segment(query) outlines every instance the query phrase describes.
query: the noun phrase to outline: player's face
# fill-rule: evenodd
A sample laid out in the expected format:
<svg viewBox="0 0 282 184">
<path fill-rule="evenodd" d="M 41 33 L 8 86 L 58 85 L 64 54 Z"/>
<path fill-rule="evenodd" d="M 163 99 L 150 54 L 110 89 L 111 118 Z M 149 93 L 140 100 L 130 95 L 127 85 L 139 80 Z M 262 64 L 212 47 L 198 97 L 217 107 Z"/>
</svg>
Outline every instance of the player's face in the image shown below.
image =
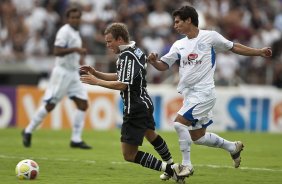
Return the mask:
<svg viewBox="0 0 282 184">
<path fill-rule="evenodd" d="M 119 47 L 121 44 L 120 40 L 118 38 L 117 40 L 113 38 L 112 34 L 110 33 L 108 34 L 106 34 L 105 37 L 106 44 L 107 48 L 111 50 L 113 53 L 118 54 L 120 52 Z"/>
<path fill-rule="evenodd" d="M 80 12 L 70 12 L 69 17 L 67 19 L 68 22 L 73 28 L 78 29 L 80 24 L 81 16 Z"/>
<path fill-rule="evenodd" d="M 174 19 L 174 27 L 178 33 L 183 34 L 187 33 L 188 28 L 187 25 L 188 27 L 187 21 L 189 20 L 184 21 L 179 18 L 179 16 L 176 16 Z"/>
</svg>

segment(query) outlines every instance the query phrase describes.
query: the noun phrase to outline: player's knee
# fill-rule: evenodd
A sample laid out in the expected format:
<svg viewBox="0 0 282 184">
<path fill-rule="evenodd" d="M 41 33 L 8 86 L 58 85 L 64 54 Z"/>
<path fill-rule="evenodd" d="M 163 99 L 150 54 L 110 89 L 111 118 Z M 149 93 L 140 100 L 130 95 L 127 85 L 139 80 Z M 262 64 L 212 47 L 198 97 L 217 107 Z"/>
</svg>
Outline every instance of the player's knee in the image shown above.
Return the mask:
<svg viewBox="0 0 282 184">
<path fill-rule="evenodd" d="M 77 104 L 78 109 L 82 111 L 86 111 L 88 109 L 88 105 L 87 101 L 84 101 Z"/>
<path fill-rule="evenodd" d="M 197 145 L 203 145 L 204 144 L 206 140 L 205 141 L 205 136 L 202 136 L 202 137 L 196 140 L 193 140 L 193 143 Z"/>
<path fill-rule="evenodd" d="M 176 132 L 187 131 L 187 126 L 183 124 L 178 122 L 174 122 L 174 130 L 175 128 Z"/>
<path fill-rule="evenodd" d="M 55 108 L 55 104 L 49 103 L 45 105 L 46 110 L 49 112 L 50 112 Z"/>
</svg>

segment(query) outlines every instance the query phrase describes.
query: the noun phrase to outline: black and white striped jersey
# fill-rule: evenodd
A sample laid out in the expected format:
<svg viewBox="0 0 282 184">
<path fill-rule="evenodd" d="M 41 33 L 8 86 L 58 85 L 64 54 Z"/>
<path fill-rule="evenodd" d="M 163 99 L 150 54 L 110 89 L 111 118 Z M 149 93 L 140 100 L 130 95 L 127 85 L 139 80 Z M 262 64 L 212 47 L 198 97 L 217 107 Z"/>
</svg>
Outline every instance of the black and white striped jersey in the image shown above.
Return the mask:
<svg viewBox="0 0 282 184">
<path fill-rule="evenodd" d="M 147 58 L 145 54 L 138 48 L 131 44 L 130 46 L 123 50 L 121 52 L 117 61 L 117 69 L 118 81 L 128 85 L 126 89 L 120 92 L 124 105 L 124 114 L 129 115 L 133 115 L 137 113 L 144 112 L 153 112 L 153 104 L 151 99 L 146 89 L 147 85 L 146 76 Z"/>
</svg>

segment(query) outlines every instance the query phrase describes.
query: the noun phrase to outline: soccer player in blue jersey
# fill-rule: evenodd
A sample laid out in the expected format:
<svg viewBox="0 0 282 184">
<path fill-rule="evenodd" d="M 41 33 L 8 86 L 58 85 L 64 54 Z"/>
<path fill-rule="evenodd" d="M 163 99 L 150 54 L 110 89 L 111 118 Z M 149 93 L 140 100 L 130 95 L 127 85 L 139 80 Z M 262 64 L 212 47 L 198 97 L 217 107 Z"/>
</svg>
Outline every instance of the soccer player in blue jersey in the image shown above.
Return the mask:
<svg viewBox="0 0 282 184">
<path fill-rule="evenodd" d="M 181 34 L 185 35 L 185 37 L 175 42 L 170 49 L 170 51 L 159 59 L 157 53 L 151 53 L 148 57 L 148 62 L 152 64 L 157 70 L 164 71 L 170 68 L 176 61 L 179 65 L 179 74 L 180 78 L 178 84 L 177 91 L 182 94 L 184 98 L 183 105 L 178 113 L 174 123 L 174 127 L 178 135 L 180 148 L 182 155 L 182 166 L 179 176 L 190 176 L 194 171 L 190 158 L 190 148 L 192 141 L 194 144 L 224 149 L 230 154 L 233 160 L 235 169 L 239 167 L 241 160 L 240 154 L 244 147 L 242 141 L 229 141 L 213 133 L 206 132 L 207 127 L 213 123 L 212 116 L 212 109 L 215 105 L 216 97 L 215 93 L 214 74 L 216 65 L 215 58 L 216 53 L 230 50 L 232 52 L 240 55 L 253 56 L 270 57 L 272 54 L 271 48 L 266 47 L 261 49 L 250 48 L 239 43 L 234 43 L 228 40 L 215 31 L 201 30 L 198 27 L 198 14 L 194 8 L 189 6 L 184 6 L 173 12 L 174 22 L 174 28 Z M 164 180 L 169 179 L 169 177 L 162 176 Z"/>
</svg>

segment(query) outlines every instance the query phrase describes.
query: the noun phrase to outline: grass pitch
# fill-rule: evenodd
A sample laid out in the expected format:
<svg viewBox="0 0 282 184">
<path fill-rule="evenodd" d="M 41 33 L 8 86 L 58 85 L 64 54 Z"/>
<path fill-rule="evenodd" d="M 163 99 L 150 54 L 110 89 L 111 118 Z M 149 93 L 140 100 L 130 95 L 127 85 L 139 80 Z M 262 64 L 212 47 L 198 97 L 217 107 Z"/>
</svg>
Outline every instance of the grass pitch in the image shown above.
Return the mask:
<svg viewBox="0 0 282 184">
<path fill-rule="evenodd" d="M 120 136 L 119 130 L 105 131 L 84 131 L 84 140 L 94 148 L 90 150 L 70 149 L 69 144 L 70 130 L 65 130 L 61 131 L 41 130 L 35 131 L 33 135 L 32 148 L 23 148 L 20 132 L 20 129 L 10 128 L 7 129 L 0 129 L 0 183 L 7 184 L 21 183 L 46 184 L 123 184 L 127 183 L 142 184 L 163 184 L 176 183 L 172 180 L 164 182 L 159 179 L 160 172 L 144 168 L 136 164 L 124 162 L 122 157 L 119 140 Z M 237 169 L 232 168 L 232 161 L 228 153 L 223 150 L 193 145 L 191 155 L 195 173 L 192 177 L 186 179 L 186 183 L 193 184 L 200 184 L 204 183 L 215 184 L 236 184 L 240 183 L 249 184 L 277 184 L 282 182 L 282 134 L 254 133 L 248 133 L 229 132 L 225 133 L 218 133 L 225 138 L 232 140 L 243 140 L 245 148 L 242 154 L 242 160 L 241 167 Z M 40 170 L 39 177 L 33 181 L 19 181 L 15 176 L 15 166 L 20 160 L 28 158 L 33 159 L 39 164 Z M 176 162 L 181 162 L 181 156 L 178 145 L 177 136 L 175 132 L 159 132 L 162 137 L 166 140 Z M 144 143 L 140 150 L 146 151 L 152 153 L 159 158 L 156 152 L 145 139 Z"/>
</svg>

